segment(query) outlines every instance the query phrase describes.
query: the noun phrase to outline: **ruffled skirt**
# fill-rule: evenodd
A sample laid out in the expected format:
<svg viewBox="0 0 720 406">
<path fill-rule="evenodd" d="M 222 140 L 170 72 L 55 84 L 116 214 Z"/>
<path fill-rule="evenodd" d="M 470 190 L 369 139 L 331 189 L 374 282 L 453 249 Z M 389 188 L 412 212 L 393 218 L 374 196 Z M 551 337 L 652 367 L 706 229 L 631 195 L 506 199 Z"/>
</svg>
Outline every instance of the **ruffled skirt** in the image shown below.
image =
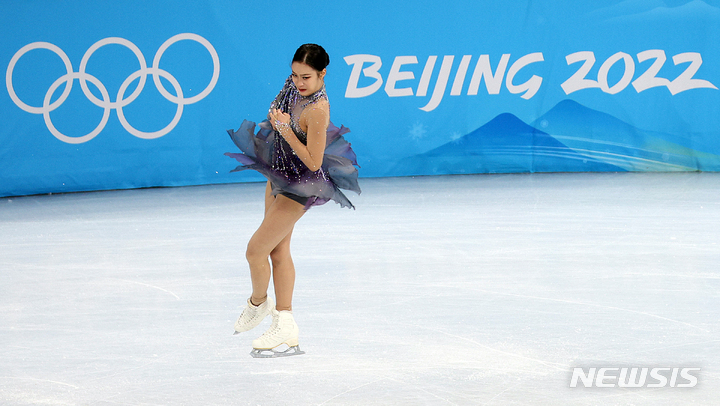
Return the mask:
<svg viewBox="0 0 720 406">
<path fill-rule="evenodd" d="M 344 127 L 339 128 L 330 123 L 327 132 L 327 138 L 324 158 L 321 169 L 313 172 L 298 158 L 289 145 L 272 127 L 267 120 L 260 123 L 258 132 L 255 133 L 256 123 L 245 119 L 237 131 L 228 130 L 228 134 L 242 153 L 225 153 L 225 155 L 235 159 L 242 164 L 230 172 L 252 169 L 264 175 L 273 185 L 272 195 L 287 193 L 307 198 L 306 210 L 313 206 L 320 205 L 332 200 L 344 207 L 355 208 L 340 189 L 345 189 L 360 193 L 356 156 L 349 143 L 342 136 L 350 131 Z"/>
</svg>

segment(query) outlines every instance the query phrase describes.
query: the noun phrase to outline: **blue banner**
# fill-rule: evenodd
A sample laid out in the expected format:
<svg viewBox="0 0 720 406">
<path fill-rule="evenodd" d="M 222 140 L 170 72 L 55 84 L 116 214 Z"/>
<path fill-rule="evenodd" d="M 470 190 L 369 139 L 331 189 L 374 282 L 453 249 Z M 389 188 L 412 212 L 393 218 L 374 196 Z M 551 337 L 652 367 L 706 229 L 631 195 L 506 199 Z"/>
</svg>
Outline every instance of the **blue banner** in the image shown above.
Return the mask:
<svg viewBox="0 0 720 406">
<path fill-rule="evenodd" d="M 612 171 L 719 171 L 720 159 L 720 0 L 530 1 L 385 2 L 369 0 L 357 6 L 322 0 L 304 5 L 288 1 L 275 1 L 272 6 L 245 1 L 122 1 L 107 2 L 34 0 L 7 4 L 1 17 L 0 65 L 5 71 L 5 90 L 0 92 L 0 196 L 108 189 L 256 181 L 263 178 L 255 173 L 228 173 L 237 164 L 222 154 L 236 151 L 225 130 L 238 127 L 244 119 L 260 121 L 290 71 L 290 60 L 297 46 L 309 42 L 322 44 L 332 57 L 326 78 L 333 123 L 352 129 L 345 137 L 352 143 L 365 177 L 478 173 Z"/>
</svg>

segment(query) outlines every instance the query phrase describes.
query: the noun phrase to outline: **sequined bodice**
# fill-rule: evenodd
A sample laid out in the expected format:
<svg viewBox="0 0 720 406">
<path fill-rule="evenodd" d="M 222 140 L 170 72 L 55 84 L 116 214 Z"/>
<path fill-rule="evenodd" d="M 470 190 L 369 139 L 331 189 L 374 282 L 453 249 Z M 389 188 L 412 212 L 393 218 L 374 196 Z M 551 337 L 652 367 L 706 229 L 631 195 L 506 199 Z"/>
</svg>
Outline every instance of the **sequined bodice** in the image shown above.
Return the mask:
<svg viewBox="0 0 720 406">
<path fill-rule="evenodd" d="M 304 111 L 308 108 L 315 108 L 320 103 L 328 103 L 328 98 L 324 87 L 316 93 L 306 97 L 299 94 L 290 76 L 287 80 L 283 89 L 271 104 L 270 109 L 277 108 L 291 116 L 290 125 L 297 137 L 303 144 L 307 146 L 307 133 L 301 129 L 300 120 Z M 319 179 L 327 179 L 323 169 L 308 175 L 309 170 L 286 141 L 277 132 L 273 149 L 272 170 L 282 173 L 284 177 L 293 182 L 298 181 L 304 176 L 310 176 Z"/>
<path fill-rule="evenodd" d="M 307 145 L 307 136 L 306 132 L 302 130 L 300 123 L 300 119 L 304 111 L 308 108 L 312 108 L 322 101 L 328 102 L 327 94 L 324 86 L 318 91 L 309 96 L 303 96 L 299 94 L 290 76 L 286 81 L 286 85 L 271 104 L 271 109 L 278 108 L 282 111 L 291 115 L 291 120 L 290 125 L 298 138 L 303 144 Z"/>
<path fill-rule="evenodd" d="M 307 133 L 301 129 L 300 120 L 302 113 L 308 108 L 313 108 L 316 104 L 322 100 L 328 101 L 324 86 L 321 90 L 309 96 L 298 99 L 292 109 L 291 116 L 291 127 L 299 139 L 303 144 L 307 145 Z"/>
</svg>

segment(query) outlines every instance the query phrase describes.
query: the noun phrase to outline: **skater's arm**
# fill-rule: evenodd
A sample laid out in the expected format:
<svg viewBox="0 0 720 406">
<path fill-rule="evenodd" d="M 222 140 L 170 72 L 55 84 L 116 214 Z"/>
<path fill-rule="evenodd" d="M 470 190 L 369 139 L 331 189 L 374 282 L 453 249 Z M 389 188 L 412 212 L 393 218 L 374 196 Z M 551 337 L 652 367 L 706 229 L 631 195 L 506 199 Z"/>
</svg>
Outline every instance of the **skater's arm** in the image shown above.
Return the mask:
<svg viewBox="0 0 720 406">
<path fill-rule="evenodd" d="M 318 171 L 322 166 L 326 145 L 327 130 L 329 123 L 329 113 L 323 107 L 319 107 L 306 110 L 307 118 L 305 121 L 307 124 L 307 148 L 309 160 L 301 158 L 311 171 Z"/>
<path fill-rule="evenodd" d="M 292 130 L 289 125 L 289 115 L 281 113 L 275 113 L 273 122 L 279 132 L 288 143 L 303 163 L 313 172 L 319 170 L 322 165 L 326 143 L 327 130 L 329 123 L 329 114 L 323 107 L 314 107 L 307 110 L 303 113 L 304 122 L 307 123 L 307 146 L 300 141 Z M 274 121 L 279 121 L 282 123 L 278 125 Z"/>
</svg>

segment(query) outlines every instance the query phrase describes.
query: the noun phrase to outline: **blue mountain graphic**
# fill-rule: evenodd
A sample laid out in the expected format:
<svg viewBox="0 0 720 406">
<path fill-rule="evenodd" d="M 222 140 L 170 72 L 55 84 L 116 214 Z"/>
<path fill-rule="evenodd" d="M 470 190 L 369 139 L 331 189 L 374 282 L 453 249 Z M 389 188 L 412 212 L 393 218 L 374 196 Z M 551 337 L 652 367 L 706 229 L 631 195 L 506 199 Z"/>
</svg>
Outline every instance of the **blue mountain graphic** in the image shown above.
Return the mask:
<svg viewBox="0 0 720 406">
<path fill-rule="evenodd" d="M 720 158 L 717 149 L 708 147 L 701 142 L 702 136 L 687 134 L 683 136 L 640 129 L 608 114 L 591 109 L 571 100 L 563 100 L 532 124 L 582 155 L 619 166 L 628 171 L 717 171 L 720 167 Z"/>
<path fill-rule="evenodd" d="M 641 130 L 608 114 L 587 108 L 571 100 L 564 100 L 530 125 L 509 113 L 503 113 L 476 130 L 458 139 L 424 153 L 401 159 L 391 171 L 394 176 L 481 173 L 562 172 L 674 171 L 703 170 L 720 171 L 720 156 L 702 147 L 691 139 L 657 132 Z"/>
<path fill-rule="evenodd" d="M 550 172 L 624 171 L 620 167 L 578 154 L 548 134 L 529 125 L 510 113 L 503 113 L 476 130 L 456 140 L 443 145 L 427 152 L 400 160 L 392 172 L 401 175 L 417 175 L 487 173 Z"/>
</svg>

